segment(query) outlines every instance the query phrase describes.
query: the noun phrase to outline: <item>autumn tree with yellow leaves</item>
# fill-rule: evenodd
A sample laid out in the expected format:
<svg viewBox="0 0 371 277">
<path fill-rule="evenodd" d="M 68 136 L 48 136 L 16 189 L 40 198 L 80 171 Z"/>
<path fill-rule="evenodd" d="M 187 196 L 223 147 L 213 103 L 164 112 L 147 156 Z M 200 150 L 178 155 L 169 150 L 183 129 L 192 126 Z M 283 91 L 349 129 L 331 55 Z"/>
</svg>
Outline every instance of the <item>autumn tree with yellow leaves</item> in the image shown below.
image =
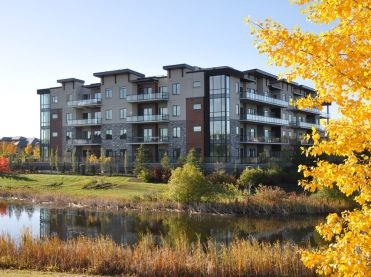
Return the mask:
<svg viewBox="0 0 371 277">
<path fill-rule="evenodd" d="M 371 32 L 371 0 L 297 0 L 293 2 L 301 6 L 301 10 L 309 22 L 316 24 L 325 24 L 326 28 L 322 33 L 305 32 L 299 28 L 288 29 L 278 23 L 268 20 L 255 22 L 250 19 L 247 20 L 256 39 L 256 46 L 260 53 L 267 53 L 272 64 L 288 68 L 280 75 L 290 81 L 299 78 L 312 80 L 317 91 L 317 97 L 303 99 L 297 102 L 298 108 L 320 108 L 325 103 L 337 103 L 342 118 L 330 121 L 326 128 L 327 139 L 322 139 L 315 129 L 311 137 L 315 143 L 305 151 L 306 155 L 316 157 L 316 165 L 311 167 L 299 166 L 305 177 L 300 184 L 311 192 L 336 186 L 343 194 L 353 197 L 360 207 L 352 211 L 345 211 L 340 214 L 329 214 L 326 223 L 316 226 L 319 233 L 329 242 L 328 246 L 302 252 L 302 260 L 307 267 L 315 268 L 317 273 L 325 275 L 356 276 L 371 276 L 371 159 L 370 155 L 371 135 L 371 74 L 370 70 L 371 50 L 370 40 Z M 342 163 L 333 163 L 320 158 L 324 155 L 341 157 Z"/>
</svg>

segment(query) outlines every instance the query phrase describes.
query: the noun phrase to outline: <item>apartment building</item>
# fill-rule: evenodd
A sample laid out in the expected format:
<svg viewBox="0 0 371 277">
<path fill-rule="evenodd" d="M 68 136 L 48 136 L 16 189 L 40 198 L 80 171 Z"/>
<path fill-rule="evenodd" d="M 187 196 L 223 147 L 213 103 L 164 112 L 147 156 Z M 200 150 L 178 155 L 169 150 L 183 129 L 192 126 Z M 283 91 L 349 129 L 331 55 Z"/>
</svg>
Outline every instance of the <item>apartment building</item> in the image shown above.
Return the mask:
<svg viewBox="0 0 371 277">
<path fill-rule="evenodd" d="M 167 75 L 147 77 L 143 74 L 130 69 L 125 69 L 93 73 L 101 82 L 86 85 L 83 80 L 72 78 L 56 80 L 61 86 L 36 90 L 40 97 L 40 122 L 41 156 L 46 161 L 51 151 L 57 151 L 63 160 L 74 154 L 77 160 L 83 161 L 89 154 L 110 156 L 119 160 L 126 153 L 130 161 L 134 160 L 136 150 L 142 143 L 145 147 L 148 162 L 158 162 L 165 153 L 175 162 L 181 155 L 185 155 L 191 148 L 195 148 L 204 161 L 209 163 L 258 164 L 280 159 L 292 150 L 294 145 L 306 143 L 302 137 L 314 127 L 321 131 L 320 119 L 329 119 L 329 108 L 326 104 L 323 109 L 298 109 L 293 105 L 297 99 L 317 93 L 313 89 L 296 83 L 278 79 L 275 75 L 256 69 L 241 71 L 227 66 L 211 68 L 203 68 L 182 64 L 164 66 Z"/>
</svg>

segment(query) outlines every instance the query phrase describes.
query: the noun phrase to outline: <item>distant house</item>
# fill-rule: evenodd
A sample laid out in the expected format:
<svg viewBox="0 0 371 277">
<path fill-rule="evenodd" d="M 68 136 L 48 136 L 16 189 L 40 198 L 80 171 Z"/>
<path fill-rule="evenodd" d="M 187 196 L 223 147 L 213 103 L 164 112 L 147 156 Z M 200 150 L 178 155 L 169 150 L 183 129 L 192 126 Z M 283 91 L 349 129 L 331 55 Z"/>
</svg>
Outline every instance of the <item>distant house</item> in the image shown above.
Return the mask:
<svg viewBox="0 0 371 277">
<path fill-rule="evenodd" d="M 17 136 L 15 137 L 4 137 L 0 138 L 0 143 L 4 142 L 11 143 L 12 143 L 17 146 L 17 151 L 18 153 L 24 151 L 24 150 L 27 146 L 28 145 L 32 145 L 32 147 L 38 146 L 40 145 L 40 141 L 39 139 L 34 137 L 28 138 L 21 136 Z"/>
</svg>

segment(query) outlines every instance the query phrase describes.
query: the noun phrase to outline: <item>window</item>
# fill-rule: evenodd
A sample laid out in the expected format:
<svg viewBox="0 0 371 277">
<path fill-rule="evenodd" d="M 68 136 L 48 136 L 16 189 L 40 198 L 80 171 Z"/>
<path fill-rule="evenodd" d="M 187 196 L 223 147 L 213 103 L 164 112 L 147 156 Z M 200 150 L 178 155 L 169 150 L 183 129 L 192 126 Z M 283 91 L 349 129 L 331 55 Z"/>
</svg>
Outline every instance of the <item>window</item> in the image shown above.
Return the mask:
<svg viewBox="0 0 371 277">
<path fill-rule="evenodd" d="M 125 129 L 121 129 L 120 132 L 120 139 L 126 139 L 127 137 L 127 130 Z"/>
<path fill-rule="evenodd" d="M 112 120 L 112 110 L 106 110 L 105 113 L 105 119 L 108 120 Z"/>
<path fill-rule="evenodd" d="M 67 99 L 67 101 L 72 101 L 72 94 L 68 94 Z"/>
<path fill-rule="evenodd" d="M 148 128 L 144 128 L 146 129 L 143 129 L 143 132 L 144 142 L 150 142 L 152 139 L 152 129 Z"/>
<path fill-rule="evenodd" d="M 166 128 L 159 128 L 160 139 L 161 143 L 163 141 L 168 141 L 168 129 Z"/>
<path fill-rule="evenodd" d="M 202 129 L 201 126 L 194 126 L 193 129 L 194 132 L 201 132 Z"/>
<path fill-rule="evenodd" d="M 71 131 L 67 131 L 66 134 L 66 140 L 72 139 L 72 132 Z"/>
<path fill-rule="evenodd" d="M 127 115 L 127 109 L 125 108 L 121 109 L 120 110 L 120 119 L 126 119 Z"/>
<path fill-rule="evenodd" d="M 180 93 L 180 85 L 179 83 L 176 83 L 172 84 L 172 94 L 175 95 L 179 95 Z"/>
<path fill-rule="evenodd" d="M 106 140 L 112 140 L 112 130 L 110 129 L 111 130 L 106 130 L 105 135 L 106 133 Z"/>
<path fill-rule="evenodd" d="M 175 117 L 179 117 L 180 115 L 180 105 L 173 105 L 173 116 Z"/>
<path fill-rule="evenodd" d="M 52 119 L 58 119 L 58 114 L 57 113 L 53 113 L 52 115 Z"/>
<path fill-rule="evenodd" d="M 58 97 L 56 96 L 52 96 L 52 103 L 58 103 Z"/>
<path fill-rule="evenodd" d="M 240 109 L 239 104 L 236 104 L 235 109 L 236 114 L 238 115 L 240 113 Z"/>
<path fill-rule="evenodd" d="M 58 132 L 52 132 L 52 137 L 58 137 Z"/>
<path fill-rule="evenodd" d="M 201 104 L 199 103 L 195 104 L 193 104 L 193 109 L 196 110 L 200 110 L 201 108 Z"/>
<path fill-rule="evenodd" d="M 108 88 L 105 90 L 105 98 L 112 98 L 112 89 Z"/>
<path fill-rule="evenodd" d="M 111 149 L 106 149 L 106 151 L 105 156 L 108 157 L 113 157 L 113 150 Z"/>
<path fill-rule="evenodd" d="M 120 87 L 119 91 L 119 95 L 120 99 L 125 99 L 126 97 L 127 92 L 126 87 Z"/>
<path fill-rule="evenodd" d="M 180 148 L 175 148 L 173 151 L 173 157 L 174 159 L 178 159 L 180 156 L 181 152 Z"/>
<path fill-rule="evenodd" d="M 194 81 L 193 83 L 193 87 L 196 88 L 201 87 L 201 82 L 199 81 Z"/>
<path fill-rule="evenodd" d="M 239 133 L 239 127 L 237 125 L 236 130 L 236 135 L 240 134 Z"/>
<path fill-rule="evenodd" d="M 167 94 L 168 92 L 168 87 L 166 86 L 163 86 L 159 87 L 159 92 L 162 93 Z"/>
<path fill-rule="evenodd" d="M 70 113 L 66 113 L 66 120 L 68 121 L 72 120 L 72 114 Z"/>
<path fill-rule="evenodd" d="M 239 93 L 240 87 L 240 86 L 239 82 L 236 82 L 235 85 L 235 93 Z"/>
<path fill-rule="evenodd" d="M 173 138 L 180 138 L 180 127 L 173 127 Z"/>
</svg>

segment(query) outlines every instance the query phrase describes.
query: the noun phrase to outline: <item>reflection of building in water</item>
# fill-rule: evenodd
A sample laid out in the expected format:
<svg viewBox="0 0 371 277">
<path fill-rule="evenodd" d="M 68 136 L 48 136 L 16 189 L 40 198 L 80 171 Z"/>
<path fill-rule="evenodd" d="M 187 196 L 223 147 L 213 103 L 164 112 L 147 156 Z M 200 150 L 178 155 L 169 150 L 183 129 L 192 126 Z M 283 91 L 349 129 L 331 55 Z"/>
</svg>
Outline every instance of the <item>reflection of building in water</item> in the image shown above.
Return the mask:
<svg viewBox="0 0 371 277">
<path fill-rule="evenodd" d="M 132 215 L 127 215 L 89 211 L 68 209 L 50 209 L 42 208 L 40 211 L 40 232 L 41 236 L 57 236 L 62 239 L 68 239 L 79 236 L 95 237 L 101 235 L 111 237 L 115 242 L 125 244 L 134 244 L 138 239 L 138 220 Z"/>
</svg>

